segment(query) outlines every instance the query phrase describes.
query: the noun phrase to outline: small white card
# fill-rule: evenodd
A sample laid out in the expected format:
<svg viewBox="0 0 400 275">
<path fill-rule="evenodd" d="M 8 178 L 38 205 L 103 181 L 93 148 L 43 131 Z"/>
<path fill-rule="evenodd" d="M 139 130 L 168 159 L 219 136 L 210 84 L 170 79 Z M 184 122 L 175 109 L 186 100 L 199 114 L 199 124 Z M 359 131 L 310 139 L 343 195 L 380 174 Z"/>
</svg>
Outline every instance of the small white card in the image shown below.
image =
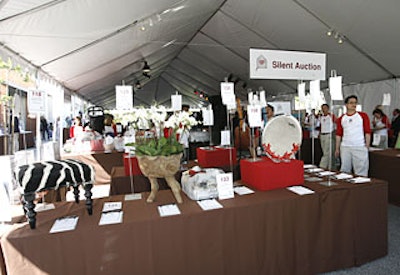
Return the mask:
<svg viewBox="0 0 400 275">
<path fill-rule="evenodd" d="M 348 180 L 352 183 L 364 183 L 371 182 L 371 179 L 370 178 L 362 177 L 358 177 Z"/>
<path fill-rule="evenodd" d="M 336 173 L 332 171 L 324 171 L 317 174 L 320 176 L 326 176 L 335 175 Z"/>
<path fill-rule="evenodd" d="M 316 177 L 309 177 L 308 176 L 307 181 L 312 182 L 317 182 L 322 181 L 322 178 Z"/>
<path fill-rule="evenodd" d="M 203 121 L 203 125 L 206 126 L 213 126 L 214 124 L 214 118 L 213 111 L 212 109 L 208 109 L 204 108 L 203 110 L 202 108 Z"/>
<path fill-rule="evenodd" d="M 142 199 L 142 194 L 140 193 L 134 193 L 132 194 L 126 194 L 125 197 L 125 201 L 134 200 L 138 200 Z"/>
<path fill-rule="evenodd" d="M 121 210 L 122 208 L 122 202 L 105 202 L 103 206 L 102 212 L 108 212 L 116 210 Z"/>
<path fill-rule="evenodd" d="M 171 107 L 173 111 L 180 111 L 182 108 L 182 95 L 181 95 L 175 94 L 177 95 L 171 95 Z"/>
<path fill-rule="evenodd" d="M 197 202 L 202 209 L 206 211 L 209 210 L 224 208 L 223 207 L 217 200 L 213 199 L 206 199 L 208 200 L 203 200 L 197 201 Z"/>
<path fill-rule="evenodd" d="M 102 214 L 99 223 L 99 225 L 104 225 L 113 224 L 122 223 L 123 215 L 123 211 L 119 210 L 110 210 L 112 211 L 104 212 Z"/>
<path fill-rule="evenodd" d="M 56 219 L 51 229 L 50 228 L 50 233 L 56 233 L 61 232 L 74 230 L 76 227 L 79 217 L 77 216 L 67 216 L 69 217 L 64 217 Z"/>
<path fill-rule="evenodd" d="M 251 194 L 255 192 L 249 188 L 245 186 L 236 186 L 238 187 L 234 187 L 234 192 L 238 194 L 238 195 L 242 195 Z"/>
<path fill-rule="evenodd" d="M 353 176 L 349 174 L 345 173 L 341 173 L 336 175 L 335 174 L 335 178 L 340 180 L 349 179 L 353 178 Z"/>
<path fill-rule="evenodd" d="M 55 205 L 52 203 L 38 203 L 35 208 L 36 213 L 37 212 L 41 212 L 49 210 L 55 209 Z"/>
<path fill-rule="evenodd" d="M 380 151 L 385 150 L 383 148 L 371 147 L 369 147 L 368 150 L 371 151 Z"/>
<path fill-rule="evenodd" d="M 220 174 L 216 175 L 216 176 L 218 195 L 219 200 L 234 198 L 233 183 L 233 174 L 231 173 L 226 173 L 224 174 Z"/>
<path fill-rule="evenodd" d="M 262 120 L 261 107 L 260 105 L 248 105 L 247 110 L 249 125 L 249 126 L 253 128 L 256 127 L 261 127 L 263 124 Z"/>
<path fill-rule="evenodd" d="M 316 168 L 316 166 L 312 164 L 305 164 L 303 165 L 304 169 Z"/>
<path fill-rule="evenodd" d="M 390 106 L 391 98 L 391 94 L 389 93 L 385 93 L 384 95 L 383 93 L 383 98 L 382 105 L 385 106 Z"/>
<path fill-rule="evenodd" d="M 230 145 L 230 131 L 228 130 L 222 130 L 221 133 L 221 145 Z"/>
<path fill-rule="evenodd" d="M 314 191 L 305 187 L 301 186 L 290 186 L 292 187 L 287 187 L 288 190 L 293 192 L 299 195 L 303 195 L 312 194 L 314 193 Z"/>
<path fill-rule="evenodd" d="M 220 88 L 221 86 L 221 95 L 223 104 L 229 106 L 235 106 L 236 100 L 234 92 L 234 83 L 232 82 L 222 82 Z"/>
<path fill-rule="evenodd" d="M 343 100 L 342 85 L 342 76 L 338 76 L 336 77 L 330 77 L 329 80 L 329 88 L 331 99 L 332 100 Z"/>
<path fill-rule="evenodd" d="M 306 172 L 311 173 L 316 173 L 324 171 L 324 169 L 320 168 L 310 168 L 312 169 L 307 169 Z"/>
<path fill-rule="evenodd" d="M 175 204 L 167 204 L 169 205 L 164 205 L 158 206 L 158 210 L 161 217 L 169 216 L 173 215 L 177 215 L 181 214 L 181 213 L 177 205 Z"/>
</svg>

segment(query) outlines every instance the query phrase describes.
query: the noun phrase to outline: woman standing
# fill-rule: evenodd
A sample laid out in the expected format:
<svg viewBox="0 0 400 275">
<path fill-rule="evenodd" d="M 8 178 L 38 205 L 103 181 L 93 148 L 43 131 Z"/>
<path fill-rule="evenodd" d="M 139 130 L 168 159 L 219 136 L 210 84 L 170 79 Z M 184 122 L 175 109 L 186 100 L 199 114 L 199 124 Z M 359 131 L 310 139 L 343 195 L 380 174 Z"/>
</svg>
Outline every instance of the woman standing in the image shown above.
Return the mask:
<svg viewBox="0 0 400 275">
<path fill-rule="evenodd" d="M 387 116 L 383 113 L 383 111 L 379 109 L 375 109 L 373 112 L 372 126 L 373 138 L 372 144 L 373 146 L 378 148 L 387 149 L 388 147 L 388 129 L 390 129 L 390 123 Z"/>
</svg>

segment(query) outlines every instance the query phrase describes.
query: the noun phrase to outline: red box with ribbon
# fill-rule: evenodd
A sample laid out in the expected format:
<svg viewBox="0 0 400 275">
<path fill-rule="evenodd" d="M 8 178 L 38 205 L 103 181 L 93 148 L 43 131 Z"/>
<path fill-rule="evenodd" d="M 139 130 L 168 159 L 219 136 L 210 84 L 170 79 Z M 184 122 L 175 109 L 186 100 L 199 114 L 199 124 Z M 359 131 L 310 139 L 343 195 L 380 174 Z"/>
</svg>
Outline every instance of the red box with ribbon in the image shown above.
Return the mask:
<svg viewBox="0 0 400 275">
<path fill-rule="evenodd" d="M 200 166 L 204 168 L 220 167 L 224 167 L 237 164 L 236 148 L 232 147 L 220 147 L 200 147 L 196 149 L 197 157 L 197 161 Z"/>
<path fill-rule="evenodd" d="M 253 161 L 250 159 L 242 159 L 240 162 L 241 180 L 247 185 L 261 191 L 283 188 L 304 183 L 304 172 L 303 161 L 293 159 L 289 162 L 281 162 L 277 163 L 266 157 L 265 157 L 258 161 Z"/>
</svg>

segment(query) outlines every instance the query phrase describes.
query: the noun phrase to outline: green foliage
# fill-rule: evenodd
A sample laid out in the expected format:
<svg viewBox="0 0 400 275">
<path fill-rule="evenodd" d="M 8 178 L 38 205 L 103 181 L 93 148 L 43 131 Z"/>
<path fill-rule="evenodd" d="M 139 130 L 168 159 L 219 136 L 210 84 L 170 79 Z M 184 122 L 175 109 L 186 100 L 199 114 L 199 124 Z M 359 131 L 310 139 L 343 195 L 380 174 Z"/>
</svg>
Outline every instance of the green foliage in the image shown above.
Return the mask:
<svg viewBox="0 0 400 275">
<path fill-rule="evenodd" d="M 174 138 L 167 138 L 163 137 L 159 139 L 148 139 L 143 142 L 139 142 L 132 144 L 125 144 L 127 145 L 131 145 L 135 146 L 136 155 L 143 156 L 143 155 L 152 156 L 168 156 L 176 154 L 183 152 L 183 146 Z"/>
</svg>

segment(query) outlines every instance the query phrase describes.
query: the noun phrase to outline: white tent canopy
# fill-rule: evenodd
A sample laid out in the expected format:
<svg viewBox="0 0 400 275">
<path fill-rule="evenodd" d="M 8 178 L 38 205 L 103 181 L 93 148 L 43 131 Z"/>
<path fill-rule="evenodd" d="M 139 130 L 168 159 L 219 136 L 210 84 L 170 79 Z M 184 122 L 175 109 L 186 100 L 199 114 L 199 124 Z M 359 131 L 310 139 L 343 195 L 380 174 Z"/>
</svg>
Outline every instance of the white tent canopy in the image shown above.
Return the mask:
<svg viewBox="0 0 400 275">
<path fill-rule="evenodd" d="M 16 54 L 32 65 L 33 70 L 45 73 L 53 77 L 67 89 L 76 93 L 94 104 L 109 108 L 115 108 L 115 85 L 142 83 L 143 88 L 135 91 L 135 105 L 148 105 L 154 102 L 169 104 L 170 95 L 178 91 L 183 95 L 183 102 L 197 107 L 204 102 L 194 91 L 203 91 L 210 96 L 219 94 L 219 83 L 228 77 L 236 83 L 236 94 L 246 100 L 247 88 L 258 89 L 262 86 L 267 92 L 268 97 L 283 95 L 291 96 L 296 94 L 297 81 L 249 80 L 249 47 L 259 48 L 323 52 L 327 53 L 327 78 L 333 69 L 343 76 L 345 85 L 397 78 L 400 74 L 400 57 L 397 48 L 400 43 L 400 36 L 396 34 L 400 25 L 400 1 L 394 0 L 376 1 L 371 0 L 333 1 L 307 0 L 132 0 L 1 0 L 0 5 L 0 50 L 3 56 L 9 52 Z M 392 95 L 393 104 L 400 105 L 400 99 L 396 94 L 397 84 L 384 85 Z M 145 59 L 151 68 L 151 79 L 141 75 Z M 352 92 L 355 86 L 351 85 L 344 92 Z M 328 30 L 334 30 L 331 38 L 326 34 Z M 339 36 L 344 40 L 342 44 L 337 43 Z M 326 87 L 327 83 L 322 83 L 320 87 Z"/>
</svg>

